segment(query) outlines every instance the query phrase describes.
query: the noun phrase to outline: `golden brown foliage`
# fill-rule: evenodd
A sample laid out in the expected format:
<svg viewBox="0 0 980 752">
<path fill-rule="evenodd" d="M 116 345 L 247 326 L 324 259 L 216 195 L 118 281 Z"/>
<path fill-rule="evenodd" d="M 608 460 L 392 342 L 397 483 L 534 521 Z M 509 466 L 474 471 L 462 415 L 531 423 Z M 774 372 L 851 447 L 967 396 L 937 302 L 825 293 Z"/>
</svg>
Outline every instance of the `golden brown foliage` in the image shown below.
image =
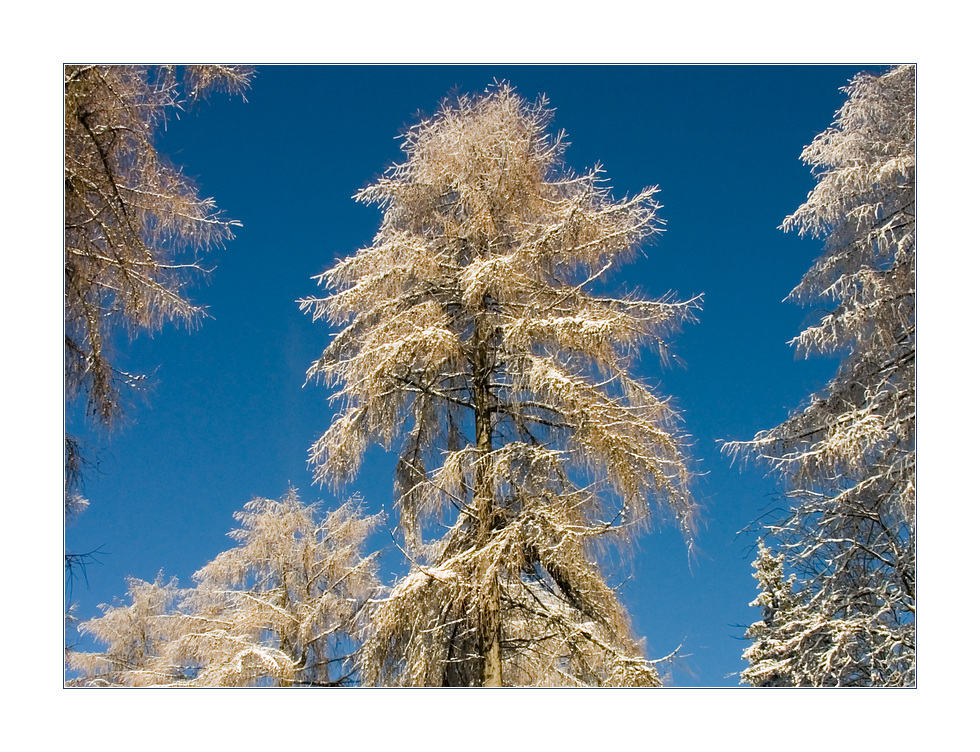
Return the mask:
<svg viewBox="0 0 980 752">
<path fill-rule="evenodd" d="M 692 314 L 698 302 L 601 297 L 589 291 L 606 272 L 629 259 L 658 229 L 653 188 L 618 202 L 599 183 L 600 168 L 581 176 L 561 172 L 562 139 L 548 137 L 549 111 L 544 100 L 530 105 L 505 84 L 480 97 L 463 97 L 407 132 L 403 147 L 408 159 L 355 197 L 385 210 L 374 244 L 335 264 L 318 279 L 330 290 L 328 297 L 303 300 L 302 308 L 340 328 L 307 377 L 334 385 L 339 414 L 310 452 L 317 479 L 335 484 L 355 475 L 368 444 L 401 445 L 396 484 L 400 523 L 416 566 L 378 610 L 363 654 L 365 681 L 383 684 L 659 684 L 659 679 L 631 635 L 627 615 L 597 569 L 595 540 L 619 533 L 624 538 L 649 517 L 651 499 L 691 532 L 695 508 L 688 491 L 686 462 L 670 405 L 628 374 L 632 357 L 642 346 L 665 347 L 665 337 Z M 428 533 L 442 523 L 442 533 L 432 541 Z"/>
<path fill-rule="evenodd" d="M 136 377 L 114 368 L 109 353 L 113 331 L 155 331 L 166 322 L 194 324 L 201 312 L 183 293 L 191 274 L 203 271 L 197 254 L 230 238 L 237 222 L 221 219 L 211 198 L 200 198 L 193 183 L 161 155 L 154 145 L 155 132 L 170 112 L 182 105 L 173 67 L 120 65 L 66 65 L 65 70 L 65 373 L 67 398 L 85 397 L 88 415 L 107 427 L 120 415 L 120 383 L 135 383 Z M 196 100 L 215 87 L 240 94 L 248 85 L 251 71 L 237 66 L 187 66 L 183 80 L 188 99 Z M 187 250 L 194 255 L 178 261 Z"/>
</svg>

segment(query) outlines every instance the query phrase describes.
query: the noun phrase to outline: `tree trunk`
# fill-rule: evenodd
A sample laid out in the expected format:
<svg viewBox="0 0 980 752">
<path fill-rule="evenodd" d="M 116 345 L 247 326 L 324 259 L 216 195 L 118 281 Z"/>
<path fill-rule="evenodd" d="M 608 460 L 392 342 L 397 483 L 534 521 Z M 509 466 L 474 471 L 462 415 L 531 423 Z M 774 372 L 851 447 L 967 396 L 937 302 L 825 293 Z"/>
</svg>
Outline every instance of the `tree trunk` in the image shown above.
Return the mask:
<svg viewBox="0 0 980 752">
<path fill-rule="evenodd" d="M 478 456 L 474 497 L 474 506 L 478 517 L 477 544 L 480 548 L 487 544 L 493 531 L 495 514 L 492 481 L 489 475 L 492 447 L 492 398 L 490 380 L 494 369 L 489 350 L 489 337 L 481 312 L 476 315 L 474 325 L 474 337 L 475 343 L 473 368 L 476 447 Z M 491 573 L 490 590 L 479 612 L 479 635 L 482 660 L 482 686 L 503 686 L 502 675 L 500 607 L 500 595 L 496 573 Z"/>
</svg>

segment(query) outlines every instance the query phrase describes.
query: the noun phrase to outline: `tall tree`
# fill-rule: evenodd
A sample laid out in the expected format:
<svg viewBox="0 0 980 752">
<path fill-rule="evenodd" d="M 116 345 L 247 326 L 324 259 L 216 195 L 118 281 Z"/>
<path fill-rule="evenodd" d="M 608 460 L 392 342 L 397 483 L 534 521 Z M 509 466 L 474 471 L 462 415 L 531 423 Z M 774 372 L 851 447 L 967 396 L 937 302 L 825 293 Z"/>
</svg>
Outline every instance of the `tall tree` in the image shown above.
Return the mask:
<svg viewBox="0 0 980 752">
<path fill-rule="evenodd" d="M 197 587 L 180 591 L 175 580 L 164 583 L 161 576 L 152 584 L 129 578 L 131 605 L 103 606 L 104 615 L 79 626 L 108 647 L 103 653 L 69 652 L 69 665 L 83 674 L 77 685 L 255 686 L 272 683 L 278 686 L 338 686 L 354 682 L 354 654 L 363 625 L 365 607 L 379 592 L 374 557 L 361 554 L 366 540 L 379 518 L 362 516 L 356 498 L 323 516 L 316 506 L 302 503 L 293 488 L 279 501 L 255 498 L 234 514 L 241 526 L 229 534 L 239 545 L 221 554 L 194 575 Z"/>
<path fill-rule="evenodd" d="M 659 231 L 653 187 L 628 200 L 614 201 L 600 182 L 600 167 L 579 176 L 562 170 L 563 136 L 549 137 L 547 100 L 530 104 L 505 84 L 479 97 L 463 96 L 407 132 L 403 148 L 408 158 L 355 197 L 385 210 L 374 244 L 337 263 L 319 278 L 330 294 L 302 301 L 302 308 L 340 328 L 307 376 L 336 386 L 340 408 L 329 429 L 310 450 L 317 480 L 338 483 L 356 474 L 368 443 L 400 444 L 396 476 L 397 508 L 413 568 L 376 612 L 362 658 L 365 681 L 384 685 L 660 684 L 658 674 L 631 633 L 627 614 L 595 564 L 599 542 L 626 542 L 655 506 L 669 512 L 690 535 L 695 513 L 674 409 L 628 372 L 636 350 L 651 344 L 667 357 L 665 337 L 692 316 L 698 302 L 605 297 L 592 292 L 603 274 L 630 259 L 639 246 Z"/>
<path fill-rule="evenodd" d="M 833 381 L 783 424 L 758 434 L 752 441 L 727 445 L 765 459 L 785 482 L 794 505 L 788 517 L 769 526 L 769 533 L 797 580 L 801 602 L 794 623 L 823 635 L 792 656 L 792 683 L 820 685 L 914 684 L 915 546 L 915 67 L 899 66 L 880 76 L 861 74 L 845 88 L 848 98 L 831 127 L 802 152 L 819 181 L 805 202 L 782 226 L 825 238 L 824 251 L 789 297 L 794 300 L 832 308 L 793 341 L 802 355 L 839 354 L 843 360 Z M 753 665 L 742 677 L 751 682 L 759 667 Z"/>
</svg>

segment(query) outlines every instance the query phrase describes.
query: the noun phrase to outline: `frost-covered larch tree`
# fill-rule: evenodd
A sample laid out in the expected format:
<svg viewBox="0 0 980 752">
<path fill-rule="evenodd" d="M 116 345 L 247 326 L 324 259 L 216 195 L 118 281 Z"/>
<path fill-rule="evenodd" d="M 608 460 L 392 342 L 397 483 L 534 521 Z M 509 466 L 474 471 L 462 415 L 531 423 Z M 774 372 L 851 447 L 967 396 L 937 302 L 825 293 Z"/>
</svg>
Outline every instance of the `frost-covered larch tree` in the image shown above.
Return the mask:
<svg viewBox="0 0 980 752">
<path fill-rule="evenodd" d="M 80 628 L 108 646 L 104 653 L 70 652 L 68 665 L 84 675 L 73 684 L 92 686 L 137 686 L 158 685 L 193 687 L 294 686 L 339 686 L 356 682 L 354 656 L 363 627 L 366 606 L 380 593 L 374 557 L 361 554 L 367 537 L 378 522 L 377 516 L 362 517 L 357 498 L 322 516 L 315 505 L 302 503 L 293 488 L 279 501 L 256 497 L 235 515 L 241 526 L 229 534 L 239 545 L 223 553 L 195 574 L 196 588 L 179 591 L 176 581 L 149 584 L 130 579 L 131 606 L 103 606 L 105 615 L 82 624 Z"/>
<path fill-rule="evenodd" d="M 89 634 L 106 648 L 101 654 L 70 650 L 66 655 L 67 666 L 82 675 L 68 683 L 74 686 L 159 686 L 185 681 L 188 677 L 185 667 L 172 664 L 165 655 L 167 643 L 178 634 L 177 604 L 185 595 L 174 578 L 165 582 L 161 573 L 152 584 L 132 577 L 127 578 L 129 604 L 101 605 L 103 616 L 82 623 L 78 628 L 79 632 Z"/>
<path fill-rule="evenodd" d="M 379 590 L 374 557 L 361 555 L 366 540 L 379 518 L 361 516 L 359 503 L 355 498 L 318 520 L 316 506 L 302 503 L 293 488 L 279 501 L 255 498 L 234 514 L 241 527 L 229 534 L 240 545 L 223 553 L 193 576 L 198 584 L 183 603 L 186 614 L 181 637 L 170 642 L 167 652 L 173 662 L 201 666 L 190 686 L 250 686 L 271 681 L 280 686 L 338 686 L 351 683 L 354 672 L 353 655 L 364 616 L 363 608 Z"/>
<path fill-rule="evenodd" d="M 320 482 L 341 482 L 357 474 L 365 448 L 374 441 L 397 449 L 396 504 L 412 568 L 375 612 L 362 655 L 363 679 L 371 685 L 659 685 L 660 679 L 631 633 L 628 615 L 596 565 L 600 542 L 626 542 L 654 509 L 667 512 L 690 534 L 695 514 L 674 409 L 629 373 L 631 358 L 642 346 L 666 351 L 665 337 L 693 315 L 698 303 L 595 295 L 595 284 L 611 269 L 624 263 L 659 230 L 653 188 L 617 202 L 601 184 L 599 167 L 581 176 L 562 170 L 563 139 L 546 133 L 551 116 L 544 98 L 532 105 L 503 84 L 478 97 L 462 96 L 407 132 L 403 148 L 408 158 L 355 197 L 385 210 L 374 244 L 339 262 L 318 278 L 330 294 L 302 301 L 302 308 L 340 328 L 307 377 L 335 385 L 338 410 L 328 431 L 311 448 L 311 461 Z"/>
<path fill-rule="evenodd" d="M 837 354 L 843 359 L 834 379 L 782 425 L 758 434 L 752 441 L 727 445 L 763 458 L 785 482 L 793 503 L 789 517 L 769 526 L 769 534 L 796 579 L 800 601 L 792 617 L 780 618 L 764 636 L 761 628 L 751 637 L 772 641 L 798 640 L 786 672 L 797 685 L 905 685 L 914 684 L 915 536 L 915 67 L 899 66 L 880 76 L 861 74 L 845 88 L 848 98 L 830 129 L 818 136 L 801 157 L 812 166 L 818 182 L 804 204 L 782 226 L 826 239 L 824 251 L 789 297 L 830 310 L 793 341 L 802 355 Z M 742 677 L 749 682 L 760 674 L 755 664 Z"/>
<path fill-rule="evenodd" d="M 156 149 L 156 130 L 186 103 L 198 101 L 214 90 L 243 94 L 253 73 L 243 66 L 204 65 L 184 66 L 179 77 L 174 66 L 102 65 L 65 65 L 64 70 L 64 126 L 65 232 L 64 241 L 65 377 L 66 401 L 84 405 L 86 416 L 97 425 L 109 429 L 122 414 L 123 388 L 137 385 L 142 378 L 119 369 L 110 350 L 119 333 L 155 332 L 167 322 L 194 325 L 203 312 L 186 297 L 185 286 L 194 276 L 204 273 L 199 254 L 231 238 L 234 222 L 221 217 L 212 198 L 201 198 L 195 185 Z M 65 460 L 65 506 L 69 515 L 86 507 L 80 491 L 85 458 L 78 440 L 66 435 Z"/>
</svg>

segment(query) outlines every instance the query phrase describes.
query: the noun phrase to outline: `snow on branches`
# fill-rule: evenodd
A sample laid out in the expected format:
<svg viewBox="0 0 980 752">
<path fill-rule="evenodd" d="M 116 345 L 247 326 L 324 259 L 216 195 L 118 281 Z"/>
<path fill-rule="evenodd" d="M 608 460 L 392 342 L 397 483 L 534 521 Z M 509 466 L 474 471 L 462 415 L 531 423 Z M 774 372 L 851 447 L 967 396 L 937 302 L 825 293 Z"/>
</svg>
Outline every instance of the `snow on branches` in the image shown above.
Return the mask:
<svg viewBox="0 0 980 752">
<path fill-rule="evenodd" d="M 899 66 L 879 77 L 861 73 L 845 90 L 849 96 L 832 126 L 802 152 L 819 181 L 804 203 L 782 226 L 825 239 L 824 251 L 790 295 L 790 299 L 832 309 L 793 341 L 801 354 L 839 354 L 843 359 L 835 378 L 787 421 L 747 442 L 729 443 L 728 450 L 747 452 L 766 460 L 786 483 L 794 503 L 790 516 L 768 528 L 800 586 L 792 618 L 778 609 L 774 627 L 753 627 L 749 634 L 760 642 L 745 655 L 754 665 L 742 677 L 751 683 L 772 673 L 760 670 L 761 633 L 775 628 L 787 640 L 789 630 L 802 640 L 787 651 L 784 679 L 797 684 L 914 684 L 915 544 L 915 67 Z M 802 639 L 803 632 L 821 637 Z"/>
<path fill-rule="evenodd" d="M 104 653 L 69 652 L 69 665 L 83 674 L 74 684 L 90 686 L 257 686 L 271 683 L 280 686 L 337 686 L 351 683 L 356 668 L 353 659 L 363 624 L 365 606 L 379 593 L 374 556 L 362 557 L 363 545 L 379 518 L 362 516 L 356 498 L 325 515 L 319 515 L 316 505 L 306 505 L 292 488 L 280 501 L 256 498 L 234 515 L 242 527 L 228 534 L 240 544 L 223 553 L 194 575 L 197 587 L 180 591 L 175 581 L 148 583 L 129 578 L 131 605 L 101 606 L 106 614 L 79 626 L 108 647 Z"/>
<path fill-rule="evenodd" d="M 141 330 L 156 331 L 166 322 L 193 323 L 201 313 L 182 293 L 190 274 L 203 271 L 196 257 L 178 262 L 181 251 L 204 251 L 231 238 L 233 226 L 240 224 L 220 218 L 212 198 L 201 198 L 192 182 L 161 155 L 154 145 L 155 129 L 183 104 L 173 66 L 93 65 L 67 65 L 64 70 L 65 202 L 65 375 L 67 396 L 71 399 L 84 395 L 89 416 L 108 427 L 120 414 L 119 384 L 135 382 L 136 378 L 113 367 L 108 350 L 111 332 L 119 328 L 134 333 Z M 198 65 L 185 67 L 183 81 L 189 100 L 197 100 L 214 88 L 240 94 L 248 87 L 252 70 L 239 66 Z"/>
<path fill-rule="evenodd" d="M 355 198 L 382 207 L 385 216 L 372 245 L 337 263 L 318 278 L 329 295 L 302 301 L 303 309 L 338 329 L 307 378 L 333 386 L 339 413 L 309 454 L 317 479 L 337 484 L 354 475 L 370 442 L 399 448 L 396 491 L 401 527 L 416 565 L 377 611 L 364 653 L 364 676 L 369 682 L 399 684 L 659 684 L 658 675 L 630 634 L 627 616 L 594 562 L 595 540 L 614 534 L 626 538 L 649 517 L 651 500 L 691 535 L 696 511 L 688 490 L 685 454 L 671 405 L 628 374 L 633 354 L 647 345 L 666 353 L 666 338 L 693 317 L 700 300 L 608 298 L 589 291 L 607 271 L 630 260 L 638 247 L 660 231 L 654 187 L 617 202 L 599 182 L 599 167 L 581 176 L 562 171 L 563 138 L 546 132 L 552 116 L 543 99 L 531 105 L 505 84 L 481 96 L 459 98 L 408 131 L 403 146 L 407 158 Z M 428 534 L 438 520 L 448 521 L 434 540 Z"/>
</svg>

